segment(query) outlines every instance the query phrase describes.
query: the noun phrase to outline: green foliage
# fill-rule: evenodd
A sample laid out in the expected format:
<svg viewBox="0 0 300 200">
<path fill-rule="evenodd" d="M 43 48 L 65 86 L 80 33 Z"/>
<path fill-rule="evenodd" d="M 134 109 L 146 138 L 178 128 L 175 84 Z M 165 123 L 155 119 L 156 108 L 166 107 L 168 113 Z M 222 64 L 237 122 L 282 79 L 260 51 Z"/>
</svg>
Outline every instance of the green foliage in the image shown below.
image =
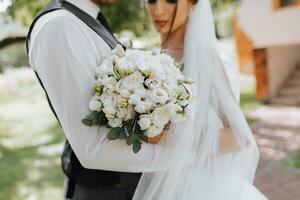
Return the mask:
<svg viewBox="0 0 300 200">
<path fill-rule="evenodd" d="M 27 1 L 21 0 L 14 0 L 12 5 L 8 10 L 6 14 L 6 17 L 9 19 L 14 20 L 23 25 L 28 26 L 30 25 L 36 15 L 46 6 L 49 1 L 50 0 L 25 0 Z"/>
<path fill-rule="evenodd" d="M 147 14 L 144 8 L 143 1 L 139 0 L 119 0 L 110 5 L 100 5 L 101 9 L 108 20 L 114 32 L 118 33 L 119 32 L 125 29 L 128 29 L 134 32 L 135 34 L 140 35 L 147 29 L 148 25 Z M 12 5 L 6 14 L 6 17 L 11 20 L 14 20 L 23 25 L 28 26 L 32 23 L 33 19 L 38 15 L 47 4 L 50 0 L 26 0 L 28 1 L 20 0 L 14 0 Z"/>
<path fill-rule="evenodd" d="M 101 10 L 102 10 L 105 16 L 107 16 L 109 23 L 112 27 L 113 31 L 117 33 L 125 29 L 128 29 L 132 31 L 136 34 L 140 36 L 144 31 L 148 30 L 149 24 L 148 15 L 145 8 L 144 9 L 144 5 L 143 1 L 139 0 L 118 0 L 113 3 L 113 4 L 105 6 L 101 6 Z"/>
</svg>

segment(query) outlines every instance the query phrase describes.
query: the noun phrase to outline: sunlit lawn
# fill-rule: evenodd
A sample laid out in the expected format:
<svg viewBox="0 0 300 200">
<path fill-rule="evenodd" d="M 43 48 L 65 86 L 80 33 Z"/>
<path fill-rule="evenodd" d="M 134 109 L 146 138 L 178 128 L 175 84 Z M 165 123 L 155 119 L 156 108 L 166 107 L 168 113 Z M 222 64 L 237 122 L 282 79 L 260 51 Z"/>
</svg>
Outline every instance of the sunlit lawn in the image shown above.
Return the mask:
<svg viewBox="0 0 300 200">
<path fill-rule="evenodd" d="M 61 152 L 64 138 L 62 132 L 51 113 L 44 98 L 42 90 L 34 79 L 30 78 L 18 82 L 15 87 L 11 88 L 6 91 L 0 91 L 0 187 L 0 200 L 43 199 L 47 200 L 62 199 L 62 194 L 63 176 L 60 169 L 60 162 L 59 155 Z"/>
<path fill-rule="evenodd" d="M 62 191 L 64 178 L 60 166 L 60 155 L 63 145 L 64 138 L 63 133 L 52 114 L 49 108 L 41 88 L 35 78 L 33 74 L 27 78 L 23 78 L 20 80 L 13 81 L 13 86 L 9 85 L 9 88 L 0 90 L 0 191 L 0 200 L 19 200 L 28 199 L 33 200 L 37 199 L 50 200 L 62 199 L 63 193 Z M 261 103 L 255 100 L 252 90 L 244 90 L 241 96 L 241 107 L 246 111 L 259 106 Z M 248 118 L 249 123 L 253 123 L 257 119 Z"/>
</svg>

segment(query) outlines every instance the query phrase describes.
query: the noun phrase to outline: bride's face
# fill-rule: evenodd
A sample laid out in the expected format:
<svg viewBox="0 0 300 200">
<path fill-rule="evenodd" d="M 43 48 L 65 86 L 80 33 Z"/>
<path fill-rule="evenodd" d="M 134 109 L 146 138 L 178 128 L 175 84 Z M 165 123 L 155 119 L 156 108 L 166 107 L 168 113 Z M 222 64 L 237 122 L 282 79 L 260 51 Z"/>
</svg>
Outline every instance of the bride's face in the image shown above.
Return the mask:
<svg viewBox="0 0 300 200">
<path fill-rule="evenodd" d="M 147 7 L 153 23 L 156 29 L 159 33 L 163 35 L 168 35 L 170 31 L 171 33 L 175 31 L 186 23 L 188 19 L 188 14 L 191 9 L 192 9 L 194 1 L 190 0 L 146 0 Z"/>
</svg>

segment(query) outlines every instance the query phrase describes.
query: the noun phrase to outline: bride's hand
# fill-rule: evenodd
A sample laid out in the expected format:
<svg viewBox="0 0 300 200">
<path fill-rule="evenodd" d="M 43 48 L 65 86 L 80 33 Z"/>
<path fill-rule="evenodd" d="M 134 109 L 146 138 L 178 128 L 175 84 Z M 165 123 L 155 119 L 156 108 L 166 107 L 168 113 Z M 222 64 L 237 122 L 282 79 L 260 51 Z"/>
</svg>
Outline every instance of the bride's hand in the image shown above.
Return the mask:
<svg viewBox="0 0 300 200">
<path fill-rule="evenodd" d="M 162 132 L 158 135 L 154 137 L 149 137 L 148 142 L 149 143 L 154 144 L 158 144 L 162 138 L 163 137 L 164 137 L 170 126 L 170 123 L 168 123 Z"/>
<path fill-rule="evenodd" d="M 162 131 L 160 134 L 154 137 L 150 137 L 149 136 L 148 143 L 154 144 L 158 144 L 161 139 L 164 135 L 166 131 Z"/>
</svg>

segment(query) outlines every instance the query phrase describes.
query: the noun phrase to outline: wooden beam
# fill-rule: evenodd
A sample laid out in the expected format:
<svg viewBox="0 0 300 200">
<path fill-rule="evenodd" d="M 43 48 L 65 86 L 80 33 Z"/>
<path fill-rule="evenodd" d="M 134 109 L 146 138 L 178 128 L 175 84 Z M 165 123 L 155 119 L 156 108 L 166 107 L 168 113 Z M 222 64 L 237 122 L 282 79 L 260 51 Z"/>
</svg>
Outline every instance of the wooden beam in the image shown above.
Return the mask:
<svg viewBox="0 0 300 200">
<path fill-rule="evenodd" d="M 269 94 L 268 74 L 267 63 L 268 65 L 267 58 L 267 51 L 264 47 L 263 49 L 254 49 L 253 52 L 255 67 L 256 87 L 256 98 L 260 100 L 268 100 Z"/>
</svg>

